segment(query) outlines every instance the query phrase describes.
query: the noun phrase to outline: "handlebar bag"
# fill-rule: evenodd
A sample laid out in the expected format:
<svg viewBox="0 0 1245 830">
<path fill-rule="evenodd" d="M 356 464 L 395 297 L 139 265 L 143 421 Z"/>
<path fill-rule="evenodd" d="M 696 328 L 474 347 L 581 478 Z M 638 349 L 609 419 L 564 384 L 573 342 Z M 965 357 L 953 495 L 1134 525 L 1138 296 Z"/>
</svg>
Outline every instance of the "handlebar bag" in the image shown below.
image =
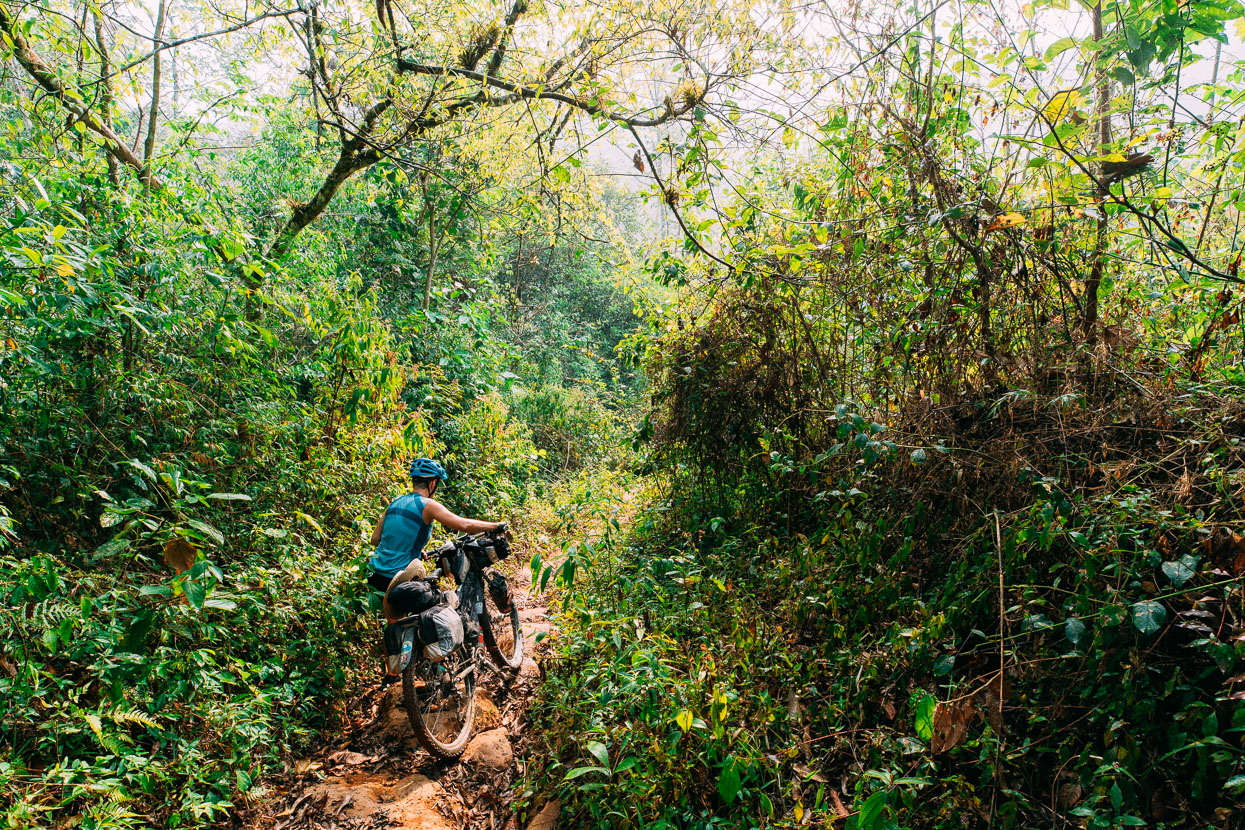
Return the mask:
<svg viewBox="0 0 1245 830">
<path fill-rule="evenodd" d="M 421 613 L 418 627 L 424 655 L 428 660 L 434 663 L 442 661 L 462 645 L 464 641 L 464 628 L 458 612 L 447 605 L 439 604 Z"/>
<path fill-rule="evenodd" d="M 486 567 L 506 558 L 510 555 L 510 547 L 504 538 L 497 538 L 483 537 L 465 546 L 474 563 L 479 567 Z"/>
<path fill-rule="evenodd" d="M 509 543 L 504 536 L 499 536 L 492 542 L 495 550 L 496 560 L 500 561 L 508 557 L 511 553 L 511 549 Z"/>
</svg>

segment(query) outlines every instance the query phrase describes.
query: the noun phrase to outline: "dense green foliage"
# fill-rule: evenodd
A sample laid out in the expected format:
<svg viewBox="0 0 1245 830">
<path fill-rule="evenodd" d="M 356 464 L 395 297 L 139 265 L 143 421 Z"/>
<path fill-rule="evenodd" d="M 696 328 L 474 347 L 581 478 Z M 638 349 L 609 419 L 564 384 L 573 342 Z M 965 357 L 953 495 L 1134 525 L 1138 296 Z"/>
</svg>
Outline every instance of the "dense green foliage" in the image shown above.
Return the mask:
<svg viewBox="0 0 1245 830">
<path fill-rule="evenodd" d="M 35 131 L 8 137 L 5 174 L 0 349 L 0 563 L 0 716 L 4 737 L 0 784 L 8 826 L 34 826 L 72 818 L 84 826 L 198 826 L 222 820 L 246 804 L 254 783 L 345 717 L 337 704 L 376 677 L 377 630 L 361 584 L 367 535 L 387 500 L 402 490 L 406 460 L 419 453 L 444 459 L 453 477 L 444 499 L 462 514 L 516 518 L 563 470 L 602 463 L 616 451 L 619 410 L 638 385 L 613 352 L 634 318 L 632 303 L 592 251 L 544 238 L 551 251 L 517 308 L 507 273 L 508 243 L 490 244 L 478 227 L 463 244 L 452 287 L 439 280 L 425 309 L 421 290 L 391 279 L 419 255 L 418 225 L 391 212 L 404 190 L 397 166 L 368 176 L 340 201 L 341 221 L 323 223 L 296 256 L 283 263 L 240 260 L 256 228 L 252 205 L 270 200 L 279 181 L 249 175 L 305 137 L 276 118 L 251 150 L 163 171 L 179 193 L 171 199 L 109 180 L 99 160 L 73 154 L 63 139 Z M 549 308 L 538 345 L 526 347 L 524 308 Z M 60 154 L 55 170 L 21 156 L 43 150 Z M 249 278 L 263 269 L 262 290 Z"/>
<path fill-rule="evenodd" d="M 0 0 L 0 600 L 0 792 L 8 825 L 200 826 L 225 820 L 262 793 L 266 776 L 344 721 L 344 702 L 375 678 L 375 624 L 361 578 L 371 526 L 412 455 L 436 455 L 450 467 L 449 506 L 465 514 L 520 517 L 553 532 L 530 564 L 536 585 L 558 591 L 562 628 L 546 661 L 519 810 L 557 796 L 572 827 L 1219 827 L 1245 808 L 1245 542 L 1240 267 L 1245 195 L 1245 77 L 1240 0 L 1082 4 L 917 3 L 838 8 L 746 0 L 598 4 L 333 2 L 279 7 L 156 0 L 156 10 L 49 0 L 21 6 Z M 650 181 L 644 208 L 615 175 Z"/>
<path fill-rule="evenodd" d="M 782 150 L 759 157 L 742 185 L 720 159 L 731 126 L 701 121 L 677 144 L 683 212 L 692 243 L 653 262 L 656 274 L 681 290 L 679 302 L 652 323 L 648 347 L 652 402 L 637 437 L 655 474 L 630 534 L 573 554 L 578 581 L 565 578 L 565 638 L 538 713 L 548 756 L 532 775 L 533 789 L 555 792 L 584 825 L 691 828 L 845 823 L 849 827 L 1220 826 L 1245 803 L 1242 556 L 1239 284 L 1242 135 L 1234 108 L 1171 118 L 1175 81 L 1208 65 L 1195 54 L 1241 7 L 1193 4 L 1185 17 L 1166 5 L 1098 11 L 1109 36 L 1077 35 L 1038 47 L 973 31 L 966 17 L 939 42 L 907 34 L 899 51 L 850 88 L 850 104 L 786 122 Z M 1224 54 L 1215 84 L 1193 86 L 1203 102 L 1240 93 L 1241 68 Z M 728 184 L 735 198 L 714 197 L 711 187 Z"/>
</svg>

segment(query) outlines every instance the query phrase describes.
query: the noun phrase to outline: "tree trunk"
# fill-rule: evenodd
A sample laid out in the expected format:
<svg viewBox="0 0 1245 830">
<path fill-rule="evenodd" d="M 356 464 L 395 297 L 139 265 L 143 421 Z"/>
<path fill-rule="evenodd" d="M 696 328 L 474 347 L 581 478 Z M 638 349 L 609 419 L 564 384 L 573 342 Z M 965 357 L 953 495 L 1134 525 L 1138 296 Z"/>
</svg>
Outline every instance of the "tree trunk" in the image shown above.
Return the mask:
<svg viewBox="0 0 1245 830">
<path fill-rule="evenodd" d="M 167 7 L 165 0 L 161 0 L 158 7 L 157 18 L 152 39 L 153 52 L 152 91 L 151 102 L 143 160 L 145 166 L 150 167 L 151 159 L 155 149 L 160 97 L 162 60 L 161 53 L 159 49 L 166 17 Z"/>
<path fill-rule="evenodd" d="M 94 31 L 100 66 L 99 74 L 101 87 L 101 121 L 107 128 L 112 129 L 111 115 L 114 99 L 114 94 L 109 51 L 104 33 L 102 18 L 98 10 L 93 10 Z M 119 183 L 119 163 L 112 153 L 105 151 L 104 155 L 107 163 L 109 181 L 116 187 Z"/>
<path fill-rule="evenodd" d="M 392 104 L 392 100 L 384 99 L 368 109 L 354 138 L 344 141 L 337 161 L 318 190 L 308 202 L 295 207 L 287 221 L 266 253 L 269 259 L 281 259 L 288 253 L 296 236 L 323 212 L 343 183 L 354 173 L 376 163 L 380 158 L 380 153 L 373 148 L 363 149 L 376 126 L 378 120 Z M 258 280 L 254 277 L 248 277 L 248 283 L 257 284 Z"/>
<path fill-rule="evenodd" d="M 1086 282 L 1086 299 L 1082 314 L 1081 328 L 1088 342 L 1095 342 L 1099 313 L 1098 292 L 1104 270 L 1107 235 L 1107 220 L 1105 209 L 1109 188 L 1103 168 L 1104 163 L 1099 163 L 1099 183 L 1096 189 L 1099 215 L 1096 221 L 1096 233 L 1095 244 L 1089 277 Z M 1099 125 L 1099 138 L 1098 155 L 1103 156 L 1108 154 L 1111 141 L 1110 102 L 1110 81 L 1100 63 L 1096 66 L 1097 82 L 1097 105 Z M 1093 15 L 1093 29 L 1095 42 L 1101 43 L 1104 36 L 1102 5 L 1100 1 L 1095 7 Z"/>
<path fill-rule="evenodd" d="M 344 147 L 337 161 L 318 190 L 308 202 L 296 206 L 265 255 L 271 259 L 280 259 L 288 253 L 294 240 L 301 231 L 322 213 L 345 181 L 354 173 L 378 161 L 378 154 L 374 151 L 359 153 L 350 147 Z"/>
<path fill-rule="evenodd" d="M 433 204 L 426 200 L 428 211 L 429 263 L 428 262 L 423 298 L 423 309 L 427 310 L 430 306 L 430 301 L 438 250 L 438 239 L 435 227 L 435 209 Z"/>
</svg>

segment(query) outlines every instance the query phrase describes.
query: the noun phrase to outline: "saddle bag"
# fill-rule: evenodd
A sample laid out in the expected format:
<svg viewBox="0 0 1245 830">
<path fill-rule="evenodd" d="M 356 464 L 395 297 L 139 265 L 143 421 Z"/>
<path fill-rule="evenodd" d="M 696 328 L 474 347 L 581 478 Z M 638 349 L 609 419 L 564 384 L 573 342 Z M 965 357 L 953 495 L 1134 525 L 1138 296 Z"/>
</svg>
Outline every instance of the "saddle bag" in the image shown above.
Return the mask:
<svg viewBox="0 0 1245 830">
<path fill-rule="evenodd" d="M 430 661 L 435 663 L 443 660 L 464 644 L 464 627 L 458 611 L 445 604 L 439 604 L 420 613 L 418 628 L 419 639 L 423 646 L 423 654 Z"/>
</svg>

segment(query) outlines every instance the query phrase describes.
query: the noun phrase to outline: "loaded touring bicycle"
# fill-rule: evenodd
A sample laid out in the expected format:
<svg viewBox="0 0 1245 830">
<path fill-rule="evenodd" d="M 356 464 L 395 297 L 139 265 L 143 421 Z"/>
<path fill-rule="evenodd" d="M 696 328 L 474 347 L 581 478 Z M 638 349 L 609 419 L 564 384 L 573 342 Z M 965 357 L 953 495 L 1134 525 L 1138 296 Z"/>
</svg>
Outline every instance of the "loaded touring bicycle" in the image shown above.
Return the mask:
<svg viewBox="0 0 1245 830">
<path fill-rule="evenodd" d="M 429 556 L 438 567 L 426 576 L 419 560 L 393 580 L 385 596 L 385 612 L 389 621 L 384 635 L 388 672 L 402 677 L 404 707 L 419 741 L 432 756 L 445 760 L 460 757 L 470 739 L 476 710 L 475 690 L 482 669 L 515 674 L 523 662 L 523 639 L 518 610 L 504 575 L 491 566 L 511 555 L 504 527 L 481 534 L 461 536 L 445 542 Z M 442 589 L 440 582 L 451 577 L 458 590 Z"/>
</svg>

